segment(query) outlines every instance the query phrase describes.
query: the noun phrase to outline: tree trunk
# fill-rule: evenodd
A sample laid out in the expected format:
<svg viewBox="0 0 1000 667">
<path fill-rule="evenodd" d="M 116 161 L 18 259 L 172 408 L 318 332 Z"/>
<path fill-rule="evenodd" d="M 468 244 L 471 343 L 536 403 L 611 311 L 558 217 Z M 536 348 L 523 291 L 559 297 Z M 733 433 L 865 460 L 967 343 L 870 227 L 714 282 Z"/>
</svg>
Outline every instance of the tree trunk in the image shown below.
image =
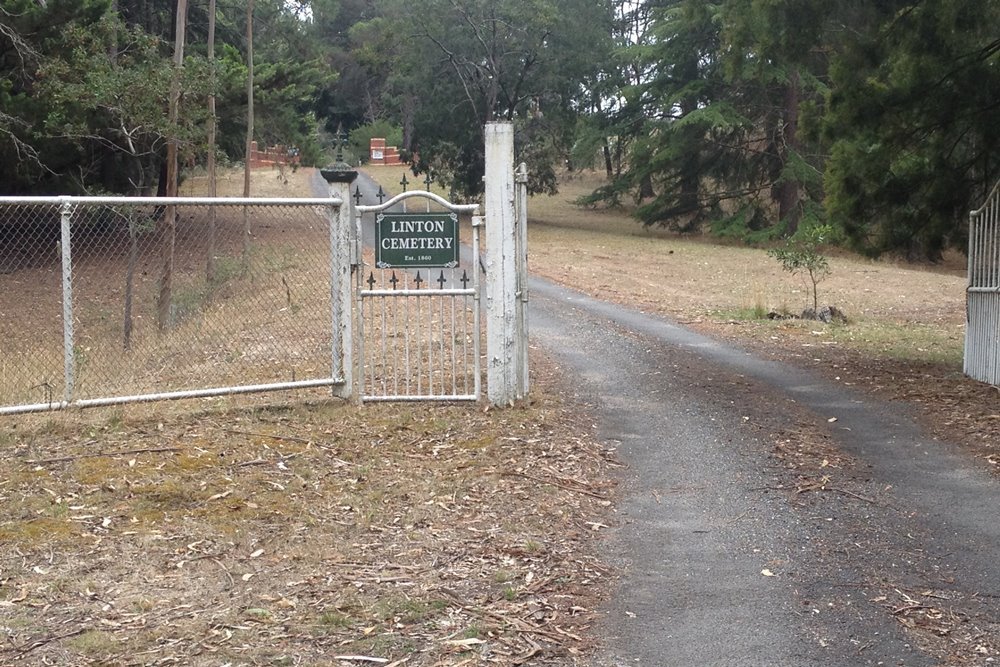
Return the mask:
<svg viewBox="0 0 1000 667">
<path fill-rule="evenodd" d="M 135 218 L 137 212 L 133 209 L 129 214 L 128 226 L 129 238 L 129 251 L 126 275 L 125 294 L 123 308 L 123 347 L 125 351 L 131 351 L 133 326 L 133 311 L 134 277 L 138 254 L 137 233 Z"/>
<path fill-rule="evenodd" d="M 406 151 L 412 152 L 413 148 L 413 141 L 416 103 L 416 99 L 414 95 L 408 93 L 404 96 L 403 101 L 402 113 L 403 117 L 403 137 L 402 141 L 403 147 Z"/>
<path fill-rule="evenodd" d="M 609 181 L 614 178 L 614 168 L 610 146 L 607 137 L 605 136 L 602 141 L 602 149 L 607 177 Z"/>
<path fill-rule="evenodd" d="M 246 22 L 247 56 L 248 73 L 247 78 L 247 126 L 245 150 L 245 160 L 243 198 L 249 198 L 251 190 L 251 166 L 252 146 L 254 130 L 254 75 L 253 52 L 253 22 L 254 0 L 248 0 Z M 248 273 L 250 268 L 250 224 L 248 207 L 243 206 L 243 238 L 242 269 L 244 274 Z"/>
<path fill-rule="evenodd" d="M 251 165 L 252 145 L 254 130 L 254 74 L 253 51 L 253 22 L 254 0 L 248 0 L 246 20 L 247 64 L 248 73 L 246 86 L 247 104 L 247 124 L 245 146 L 245 161 L 243 197 L 249 197 L 251 186 Z"/>
<path fill-rule="evenodd" d="M 783 114 L 782 141 L 779 151 L 781 158 L 782 167 L 787 167 L 791 154 L 798 152 L 800 145 L 798 133 L 798 123 L 800 95 L 799 90 L 799 75 L 797 70 L 792 72 L 789 82 L 785 90 Z M 800 201 L 800 185 L 797 180 L 787 179 L 778 184 L 776 193 L 779 207 L 779 220 L 786 223 L 788 235 L 792 235 L 797 231 L 801 216 Z"/>
<path fill-rule="evenodd" d="M 655 196 L 651 175 L 647 173 L 641 177 L 639 185 L 639 200 L 642 201 L 654 198 Z"/>
<path fill-rule="evenodd" d="M 703 131 L 695 127 L 688 126 L 679 130 L 682 144 L 685 148 L 679 165 L 678 184 L 680 191 L 677 202 L 677 212 L 682 215 L 696 212 L 700 209 L 701 159 L 699 150 Z M 689 97 L 683 100 L 681 107 L 682 116 L 686 117 L 698 110 L 698 99 Z M 691 78 L 697 77 L 697 68 L 696 64 L 691 64 Z"/>
</svg>

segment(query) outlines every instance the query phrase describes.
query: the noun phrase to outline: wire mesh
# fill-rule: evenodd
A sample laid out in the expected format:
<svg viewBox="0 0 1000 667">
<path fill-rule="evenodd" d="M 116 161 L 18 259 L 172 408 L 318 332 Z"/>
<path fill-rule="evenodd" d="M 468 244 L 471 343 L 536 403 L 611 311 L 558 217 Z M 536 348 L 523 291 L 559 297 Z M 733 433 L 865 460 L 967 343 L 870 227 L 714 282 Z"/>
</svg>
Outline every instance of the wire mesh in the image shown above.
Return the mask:
<svg viewBox="0 0 1000 667">
<path fill-rule="evenodd" d="M 331 374 L 331 272 L 330 219 L 336 209 L 314 203 L 251 203 L 184 204 L 130 203 L 111 199 L 61 205 L 49 203 L 0 204 L 0 407 L 57 401 L 87 399 L 328 378 Z M 71 305 L 72 348 L 65 351 L 63 306 Z M 65 211 L 68 244 L 60 232 Z M 64 286 L 63 267 L 70 269 Z"/>
<path fill-rule="evenodd" d="M 0 404 L 59 401 L 64 394 L 63 333 L 62 321 L 61 220 L 59 204 L 0 207 L 0 351 Z"/>
</svg>

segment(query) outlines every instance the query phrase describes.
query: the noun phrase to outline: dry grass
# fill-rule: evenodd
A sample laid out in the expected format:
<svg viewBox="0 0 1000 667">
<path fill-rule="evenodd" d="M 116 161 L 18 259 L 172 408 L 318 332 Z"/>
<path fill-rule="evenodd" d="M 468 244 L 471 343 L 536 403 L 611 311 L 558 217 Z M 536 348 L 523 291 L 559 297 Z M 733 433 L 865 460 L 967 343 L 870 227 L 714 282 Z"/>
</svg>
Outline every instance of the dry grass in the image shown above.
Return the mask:
<svg viewBox="0 0 1000 667">
<path fill-rule="evenodd" d="M 746 322 L 767 311 L 798 312 L 811 305 L 810 287 L 801 279 L 788 274 L 762 249 L 731 246 L 643 227 L 622 211 L 586 210 L 569 204 L 601 183 L 599 177 L 589 174 L 564 183 L 555 197 L 536 197 L 531 201 L 529 235 L 531 271 L 603 298 L 687 321 Z M 866 353 L 911 359 L 931 357 L 954 364 L 960 362 L 965 320 L 964 300 L 966 280 L 960 269 L 933 270 L 837 254 L 830 258 L 831 275 L 819 285 L 820 304 L 834 304 L 847 313 L 853 325 L 846 329 L 819 327 L 807 322 L 757 322 L 757 336 L 790 335 L 809 338 L 818 327 L 824 341 L 861 350 Z"/>
<path fill-rule="evenodd" d="M 0 619 L 2 664 L 330 664 L 337 655 L 363 655 L 407 665 L 506 664 L 570 657 L 587 648 L 586 632 L 607 571 L 593 556 L 591 541 L 610 503 L 609 456 L 573 423 L 576 418 L 557 402 L 545 398 L 512 410 L 485 413 L 477 407 L 373 406 L 363 410 L 328 402 L 279 407 L 215 409 L 150 418 L 149 412 L 88 413 L 7 422 L 1 443 L 8 455 L 8 472 L 0 488 Z"/>
<path fill-rule="evenodd" d="M 769 312 L 798 312 L 811 305 L 810 287 L 802 278 L 788 274 L 763 248 L 746 248 L 642 226 L 624 210 L 586 209 L 573 203 L 603 183 L 600 173 L 587 172 L 564 176 L 557 196 L 535 196 L 529 203 L 529 259 L 531 272 L 604 299 L 697 324 L 741 322 L 741 335 L 761 340 L 790 336 L 804 342 L 847 347 L 871 355 L 960 365 L 964 332 L 966 278 L 961 257 L 937 267 L 905 265 L 890 260 L 876 261 L 836 252 L 830 257 L 831 275 L 819 284 L 820 303 L 836 305 L 851 318 L 851 327 L 816 327 L 813 323 L 792 321 L 762 321 L 755 316 Z M 416 180 L 406 167 L 367 167 L 367 171 L 392 194 L 402 190 L 398 184 L 404 173 L 410 181 Z"/>
<path fill-rule="evenodd" d="M 407 190 L 428 190 L 425 180 L 425 176 L 415 176 L 407 165 L 395 165 L 391 166 L 375 165 L 366 165 L 363 170 L 376 181 L 382 185 L 384 191 L 391 196 L 398 194 L 404 190 L 400 181 L 405 177 L 408 183 Z M 429 191 L 449 200 L 449 192 L 436 181 L 432 181 Z M 466 203 L 457 200 L 455 203 Z"/>
<path fill-rule="evenodd" d="M 586 210 L 571 203 L 601 183 L 600 175 L 584 174 L 564 183 L 558 196 L 533 198 L 529 211 L 530 271 L 604 299 L 673 318 L 696 329 L 731 341 L 760 355 L 809 367 L 835 381 L 893 399 L 909 401 L 927 430 L 942 439 L 959 443 L 993 470 L 1000 473 L 1000 422 L 997 418 L 995 389 L 962 376 L 965 317 L 965 264 L 960 256 L 938 266 L 916 266 L 890 261 L 872 261 L 839 252 L 830 254 L 831 275 L 819 285 L 820 302 L 839 306 L 850 318 L 847 325 L 825 325 L 809 320 L 760 320 L 760 314 L 773 310 L 799 311 L 811 303 L 807 286 L 787 273 L 762 249 L 736 247 L 640 226 L 623 210 Z"/>
<path fill-rule="evenodd" d="M 126 289 L 130 251 L 127 228 L 98 229 L 99 208 L 84 207 L 76 233 L 73 260 L 75 399 L 128 395 L 204 387 L 326 377 L 329 373 L 329 239 L 324 212 L 307 207 L 249 208 L 253 232 L 248 254 L 242 257 L 243 215 L 238 207 L 179 207 L 168 326 L 158 327 L 158 307 L 163 262 L 156 232 L 149 229 L 137 239 L 132 291 Z M 8 352 L 0 364 L 0 405 L 40 403 L 63 399 L 62 306 L 58 257 L 38 266 L 26 266 L 0 276 L 0 332 Z M 126 341 L 124 330 L 126 294 L 131 294 L 131 332 Z M 216 212 L 215 244 L 210 244 L 207 221 Z M 215 256 L 214 280 L 206 279 L 208 255 Z M 138 209 L 133 214 L 147 221 L 149 211 Z"/>
<path fill-rule="evenodd" d="M 315 170 L 311 168 L 292 169 L 287 167 L 281 168 L 276 166 L 255 169 L 251 171 L 250 197 L 280 198 L 291 197 L 312 197 L 317 196 L 312 192 L 310 181 Z M 217 178 L 217 196 L 228 197 L 243 197 L 244 173 L 241 169 L 219 171 Z M 197 172 L 185 179 L 181 186 L 181 196 L 207 196 L 209 187 L 207 173 Z"/>
<path fill-rule="evenodd" d="M 394 665 L 585 664 L 594 612 L 610 575 L 595 556 L 595 542 L 613 499 L 614 460 L 592 437 L 588 422 L 558 400 L 547 360 L 533 352 L 535 399 L 511 410 L 483 412 L 479 407 L 369 406 L 361 410 L 305 392 L 283 407 L 280 396 L 202 401 L 6 419 L 0 423 L 0 445 L 9 463 L 0 490 L 0 664 L 201 665 L 350 664 L 337 656 L 368 656 Z M 927 406 L 951 432 L 984 439 L 990 406 L 964 380 L 941 380 L 940 368 L 951 368 L 962 319 L 960 276 L 838 257 L 820 293 L 849 312 L 854 322 L 841 328 L 747 320 L 745 314 L 758 308 L 798 308 L 806 292 L 761 251 L 719 246 L 643 229 L 625 216 L 566 205 L 592 185 L 582 180 L 566 183 L 560 196 L 531 201 L 531 270 L 610 300 L 666 314 L 799 363 L 822 365 L 851 383 L 879 382 L 913 401 L 934 396 Z M 312 196 L 309 169 L 290 175 L 267 171 L 254 175 L 255 196 Z M 931 379 L 914 383 L 914 366 L 897 366 L 892 359 L 925 355 L 939 351 L 948 363 L 921 366 Z M 220 191 L 240 195 L 243 176 L 234 174 Z M 383 183 L 400 180 L 386 169 L 371 169 Z M 185 194 L 198 194 L 204 182 L 192 177 Z M 998 439 L 985 438 L 983 452 Z"/>
</svg>

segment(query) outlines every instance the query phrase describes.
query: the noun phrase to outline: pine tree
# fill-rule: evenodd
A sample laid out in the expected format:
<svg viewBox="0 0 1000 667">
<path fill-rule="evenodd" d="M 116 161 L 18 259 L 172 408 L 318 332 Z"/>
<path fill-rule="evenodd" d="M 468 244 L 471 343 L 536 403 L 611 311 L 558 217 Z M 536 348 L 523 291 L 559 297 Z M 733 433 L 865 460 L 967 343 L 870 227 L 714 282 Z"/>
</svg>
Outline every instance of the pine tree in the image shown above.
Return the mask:
<svg viewBox="0 0 1000 667">
<path fill-rule="evenodd" d="M 847 232 L 855 247 L 873 254 L 889 251 L 937 259 L 947 246 L 965 247 L 967 211 L 976 207 L 1000 174 L 1000 126 L 995 122 L 1000 105 L 1000 38 L 995 28 L 1000 22 L 1000 5 L 990 0 L 899 0 L 855 9 L 832 70 L 832 89 L 823 130 L 833 147 L 826 179 L 829 211 Z"/>
</svg>

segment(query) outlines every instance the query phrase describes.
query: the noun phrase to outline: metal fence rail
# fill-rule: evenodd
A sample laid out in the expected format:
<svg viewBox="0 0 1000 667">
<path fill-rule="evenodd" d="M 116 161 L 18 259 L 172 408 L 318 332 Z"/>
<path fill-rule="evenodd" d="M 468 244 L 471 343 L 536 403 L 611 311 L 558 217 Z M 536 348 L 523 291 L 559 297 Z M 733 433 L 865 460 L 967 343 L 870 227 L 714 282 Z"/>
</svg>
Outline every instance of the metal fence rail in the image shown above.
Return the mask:
<svg viewBox="0 0 1000 667">
<path fill-rule="evenodd" d="M 333 223 L 342 202 L 333 199 L 63 198 L 0 198 L 0 414 L 160 399 L 249 392 L 269 389 L 336 385 L 343 381 L 342 360 L 335 350 Z"/>
<path fill-rule="evenodd" d="M 982 207 L 970 213 L 969 284 L 967 291 L 967 320 L 964 360 L 964 372 L 972 378 L 995 385 L 1000 385 L 1000 182 L 998 182 Z"/>
</svg>

